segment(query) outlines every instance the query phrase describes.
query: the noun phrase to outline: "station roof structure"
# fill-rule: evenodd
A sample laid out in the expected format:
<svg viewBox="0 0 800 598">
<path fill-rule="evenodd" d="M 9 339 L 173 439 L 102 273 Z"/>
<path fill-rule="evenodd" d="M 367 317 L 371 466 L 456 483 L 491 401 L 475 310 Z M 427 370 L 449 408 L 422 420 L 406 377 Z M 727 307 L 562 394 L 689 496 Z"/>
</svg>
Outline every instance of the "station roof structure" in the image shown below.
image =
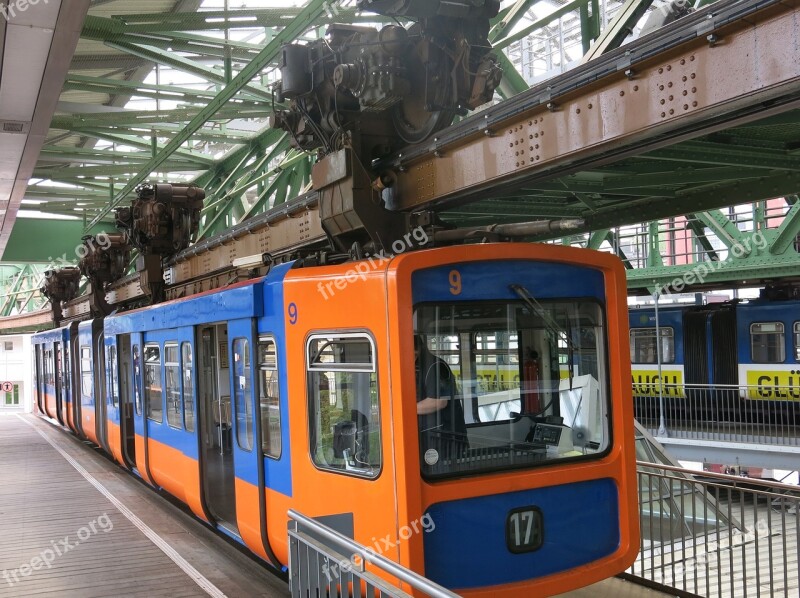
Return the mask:
<svg viewBox="0 0 800 598">
<path fill-rule="evenodd" d="M 0 209 L 5 209 L 0 241 L 3 262 L 61 264 L 85 233 L 113 229 L 113 207 L 125 204 L 137 185 L 146 181 L 194 182 L 208 191 L 199 239 L 204 239 L 308 190 L 313 157 L 290 148 L 286 134 L 267 125 L 273 110 L 272 84 L 279 78 L 277 59 L 283 42 L 321 37 L 330 22 L 381 23 L 385 18 L 355 10 L 355 0 L 140 0 L 135 3 L 121 0 L 43 0 L 0 24 L 5 49 L 0 87 L 0 122 L 22 123 L 22 131 L 0 132 Z M 783 107 L 772 116 L 767 105 L 749 119 L 697 136 L 689 130 L 643 148 L 532 178 L 523 183 L 437 206 L 445 220 L 467 226 L 548 218 L 587 218 L 593 230 L 604 232 L 593 244 L 605 242 L 611 226 L 781 196 L 792 198 L 798 184 L 791 176 L 800 169 L 800 110 Z M 664 4 L 650 0 L 572 0 L 503 0 L 500 15 L 493 21 L 490 38 L 500 53 L 505 77 L 496 101 L 511 98 L 553 75 L 576 67 L 591 46 L 620 43 L 631 29 L 636 34 L 647 10 Z M 690 110 L 691 103 L 666 91 L 664 110 Z M 658 113 L 638 115 L 657 126 Z M 730 85 L 736 86 L 736 69 L 730 69 Z"/>
</svg>

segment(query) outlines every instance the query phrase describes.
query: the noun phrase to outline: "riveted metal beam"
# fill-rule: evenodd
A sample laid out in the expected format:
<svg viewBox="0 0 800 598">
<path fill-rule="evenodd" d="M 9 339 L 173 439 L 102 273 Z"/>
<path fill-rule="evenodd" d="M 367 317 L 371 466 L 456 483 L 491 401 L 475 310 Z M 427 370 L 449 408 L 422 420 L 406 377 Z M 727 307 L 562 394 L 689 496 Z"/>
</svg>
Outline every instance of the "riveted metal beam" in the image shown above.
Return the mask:
<svg viewBox="0 0 800 598">
<path fill-rule="evenodd" d="M 595 250 L 598 250 L 605 241 L 609 239 L 610 229 L 601 229 L 597 231 L 593 231 L 589 236 L 587 244 L 587 248 Z"/>
<path fill-rule="evenodd" d="M 483 113 L 464 119 L 439 135 L 435 154 L 429 144 L 421 144 L 381 161 L 376 167 L 397 172 L 396 192 L 399 210 L 412 210 L 434 206 L 440 210 L 455 205 L 504 194 L 572 172 L 594 169 L 631 155 L 658 160 L 658 153 L 668 144 L 682 144 L 665 150 L 681 154 L 685 164 L 688 157 L 682 146 L 688 139 L 794 109 L 800 96 L 800 62 L 782 40 L 800 34 L 799 8 L 779 4 L 747 3 L 748 17 L 742 20 L 744 5 L 730 2 L 715 7 L 713 25 L 727 42 L 711 46 L 698 32 L 697 25 L 709 26 L 708 14 L 701 10 L 594 61 L 537 86 Z M 779 181 L 782 177 L 762 176 L 741 181 L 721 181 L 701 187 L 680 189 L 669 201 L 655 201 L 645 195 L 613 206 L 599 205 L 594 213 L 587 207 L 587 225 L 593 228 L 616 225 L 611 215 L 627 220 L 635 210 L 674 213 L 695 212 L 695 205 L 683 210 L 673 209 L 690 189 L 697 197 L 723 190 L 731 195 L 707 201 L 716 207 L 734 201 L 748 201 L 746 195 L 779 196 L 786 191 L 757 190 L 758 181 Z M 795 157 L 770 149 L 759 164 L 748 148 L 726 148 L 732 167 L 747 161 L 762 170 L 785 170 L 788 182 L 800 169 Z M 788 55 L 766 72 L 758 55 Z M 722 143 L 692 142 L 689 148 L 711 154 Z M 636 73 L 629 79 L 620 63 L 624 56 Z M 729 77 L 729 64 L 737 64 L 737 77 Z M 632 216 L 634 222 L 655 219 Z M 678 90 L 668 93 L 670 83 Z"/>
<path fill-rule="evenodd" d="M 795 203 L 786 215 L 769 247 L 769 252 L 774 255 L 780 255 L 786 253 L 789 249 L 794 247 L 800 234 L 800 203 Z M 791 253 L 797 254 L 796 250 Z"/>
<path fill-rule="evenodd" d="M 715 234 L 725 245 L 729 249 L 737 245 L 741 245 L 745 255 L 749 254 L 751 248 L 743 246 L 745 236 L 738 228 L 724 213 L 719 210 L 710 210 L 708 211 L 695 213 L 694 216 L 706 226 L 712 230 Z"/>
<path fill-rule="evenodd" d="M 632 32 L 636 24 L 652 4 L 654 0 L 628 0 L 617 13 L 613 21 L 607 25 L 591 47 L 584 55 L 580 62 L 584 63 L 596 58 L 618 47 Z"/>
<path fill-rule="evenodd" d="M 233 97 L 243 88 L 272 60 L 276 57 L 283 43 L 296 37 L 306 30 L 323 11 L 324 0 L 310 0 L 297 18 L 290 23 L 266 45 L 256 58 L 237 74 L 231 82 L 222 89 L 214 100 L 187 124 L 185 130 L 173 138 L 161 152 L 136 175 L 128 183 L 118 194 L 111 203 L 92 220 L 92 226 L 114 208 L 138 185 L 163 163 L 186 141 L 191 138 L 192 133 L 203 126 L 210 119 Z"/>
</svg>

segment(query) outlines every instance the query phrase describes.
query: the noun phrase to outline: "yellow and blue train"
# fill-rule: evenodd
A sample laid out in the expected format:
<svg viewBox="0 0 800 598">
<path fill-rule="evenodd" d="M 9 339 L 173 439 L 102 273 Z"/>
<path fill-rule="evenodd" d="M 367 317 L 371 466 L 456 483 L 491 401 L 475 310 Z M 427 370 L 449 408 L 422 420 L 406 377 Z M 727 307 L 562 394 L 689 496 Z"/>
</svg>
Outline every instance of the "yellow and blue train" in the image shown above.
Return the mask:
<svg viewBox="0 0 800 598">
<path fill-rule="evenodd" d="M 274 266 L 266 276 L 214 291 L 39 333 L 34 338 L 38 408 L 42 415 L 99 446 L 125 468 L 185 503 L 197 517 L 237 540 L 278 570 L 287 566 L 287 511 L 292 508 L 316 519 L 464 596 L 553 595 L 622 572 L 634 560 L 639 544 L 625 277 L 620 261 L 606 254 L 543 244 L 484 244 L 415 251 L 380 260 L 313 267 L 290 263 Z M 502 385 L 485 384 L 486 370 L 517 371 Z M 414 343 L 422 343 L 425 365 L 421 365 Z"/>
</svg>

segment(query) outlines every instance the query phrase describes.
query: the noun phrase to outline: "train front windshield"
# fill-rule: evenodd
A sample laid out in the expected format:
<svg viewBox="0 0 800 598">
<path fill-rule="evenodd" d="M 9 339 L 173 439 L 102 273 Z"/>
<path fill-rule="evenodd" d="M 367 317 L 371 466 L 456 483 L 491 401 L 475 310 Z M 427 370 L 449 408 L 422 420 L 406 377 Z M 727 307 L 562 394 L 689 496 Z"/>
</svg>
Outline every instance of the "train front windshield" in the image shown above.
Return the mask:
<svg viewBox="0 0 800 598">
<path fill-rule="evenodd" d="M 422 474 L 427 478 L 457 476 L 539 466 L 566 459 L 599 457 L 610 447 L 609 407 L 603 311 L 597 301 L 581 300 L 540 301 L 523 293 L 520 301 L 443 303 L 418 305 L 414 311 L 416 388 Z"/>
</svg>

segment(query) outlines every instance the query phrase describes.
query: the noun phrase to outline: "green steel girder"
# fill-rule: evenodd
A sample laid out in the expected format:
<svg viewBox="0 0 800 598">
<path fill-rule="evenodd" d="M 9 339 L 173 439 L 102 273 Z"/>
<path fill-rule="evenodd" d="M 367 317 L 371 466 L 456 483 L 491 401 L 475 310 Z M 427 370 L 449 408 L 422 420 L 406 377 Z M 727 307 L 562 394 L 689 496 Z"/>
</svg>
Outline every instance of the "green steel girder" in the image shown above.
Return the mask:
<svg viewBox="0 0 800 598">
<path fill-rule="evenodd" d="M 273 193 L 282 185 L 288 185 L 293 167 L 307 156 L 303 153 L 296 150 L 289 151 L 278 166 L 266 172 L 262 170 L 288 147 L 288 140 L 284 134 L 279 142 L 252 167 L 248 163 L 249 156 L 233 171 L 211 196 L 212 202 L 207 201 L 203 209 L 204 217 L 198 236 L 198 240 L 212 235 L 229 225 L 226 219 L 234 209 L 241 205 L 241 195 L 248 189 L 272 178 L 272 182 L 267 187 L 267 192 L 262 192 L 254 204 L 239 215 L 239 221 L 252 215 L 263 207 L 264 199 Z"/>
<path fill-rule="evenodd" d="M 528 10 L 540 0 L 518 0 L 515 4 L 508 9 L 508 11 L 494 19 L 492 25 L 489 35 L 489 40 L 492 41 L 500 39 L 512 30 L 521 19 L 524 18 Z"/>
<path fill-rule="evenodd" d="M 80 133 L 82 134 L 125 146 L 136 147 L 150 151 L 152 150 L 152 146 L 151 141 L 145 141 L 141 138 L 94 128 L 81 129 Z M 213 158 L 199 152 L 185 149 L 180 149 L 173 152 L 174 156 L 208 166 L 212 166 L 214 162 Z M 162 152 L 166 145 L 158 144 L 158 150 Z"/>
<path fill-rule="evenodd" d="M 648 241 L 648 250 L 647 261 L 648 269 L 657 268 L 663 266 L 663 261 L 660 250 L 660 238 L 659 223 L 654 221 L 649 224 Z"/>
<path fill-rule="evenodd" d="M 764 172 L 756 170 L 742 172 L 741 168 L 726 167 L 696 168 L 691 167 L 687 168 L 677 168 L 670 172 L 663 172 L 648 174 L 636 174 L 617 177 L 610 177 L 601 184 L 601 192 L 643 189 L 652 187 L 663 188 L 672 188 L 690 184 L 715 183 L 721 180 L 733 180 L 758 177 Z"/>
<path fill-rule="evenodd" d="M 724 213 L 719 210 L 710 210 L 693 214 L 696 218 L 706 226 L 711 229 L 727 248 L 730 249 L 736 245 L 741 245 L 748 255 L 751 248 L 744 246 L 745 234 L 740 231 L 736 225 Z"/>
<path fill-rule="evenodd" d="M 243 215 L 242 219 L 246 219 L 262 211 L 284 203 L 286 199 L 299 195 L 300 189 L 310 177 L 310 164 L 308 155 L 299 153 L 292 158 L 282 163 L 280 167 L 281 171 L 278 176 L 288 173 L 291 178 L 288 185 L 277 184 L 277 178 L 260 192 L 256 201 Z M 274 193 L 272 204 L 268 205 L 267 201 Z"/>
<path fill-rule="evenodd" d="M 134 44 L 127 42 L 115 42 L 107 41 L 105 45 L 145 60 L 171 67 L 221 85 L 228 85 L 224 72 L 206 66 L 178 54 L 140 43 Z M 258 84 L 250 83 L 249 80 L 244 86 L 238 87 L 231 97 L 233 97 L 244 88 L 251 94 L 268 101 L 272 100 L 272 94 L 269 89 Z M 274 56 L 268 60 L 264 61 L 262 67 L 270 64 Z"/>
<path fill-rule="evenodd" d="M 277 143 L 283 137 L 284 132 L 267 127 L 247 141 L 240 147 L 234 150 L 217 162 L 205 173 L 195 179 L 194 183 L 212 193 L 216 192 L 219 183 L 223 180 L 249 155 L 252 151 L 261 152 L 266 151 Z"/>
<path fill-rule="evenodd" d="M 588 52 L 592 43 L 599 37 L 601 28 L 600 15 L 600 8 L 598 0 L 592 0 L 592 1 L 580 7 L 581 34 L 582 44 L 582 48 L 585 55 Z"/>
<path fill-rule="evenodd" d="M 0 307 L 0 317 L 5 317 L 9 315 L 15 304 L 16 295 L 19 293 L 23 283 L 30 272 L 30 268 L 28 264 L 24 264 L 13 280 L 10 288 L 4 291 L 2 295 L 4 298 L 2 305 Z"/>
<path fill-rule="evenodd" d="M 142 162 L 125 164 L 115 164 L 95 166 L 79 166 L 63 168 L 39 168 L 34 170 L 33 177 L 53 180 L 58 179 L 63 180 L 80 176 L 93 177 L 128 175 L 135 174 L 142 166 Z M 158 172 L 194 172 L 204 170 L 204 166 L 194 162 L 181 162 L 171 161 L 163 164 L 158 168 Z"/>
<path fill-rule="evenodd" d="M 238 59 L 249 61 L 257 55 L 260 49 L 259 45 L 191 33 L 162 32 L 157 35 L 149 35 L 145 32 L 129 32 L 127 26 L 116 19 L 87 15 L 81 34 L 81 38 L 96 41 L 107 42 L 111 41 L 138 44 L 143 43 L 154 47 L 198 54 L 204 54 L 223 58 L 229 54 Z"/>
<path fill-rule="evenodd" d="M 219 183 L 212 188 L 206 187 L 207 193 L 202 212 L 205 216 L 209 216 L 213 212 L 215 213 L 221 209 L 225 208 L 219 204 L 224 204 L 229 190 L 234 187 L 241 177 L 246 176 L 258 167 L 252 167 L 253 162 L 262 151 L 260 147 L 256 146 L 250 146 L 247 152 L 241 154 L 239 160 L 233 169 L 225 173 L 224 177 L 220 179 Z M 271 159 L 275 158 L 284 148 L 276 144 L 267 155 Z M 261 160 L 255 162 L 263 166 L 266 156 L 262 156 Z M 204 227 L 201 222 L 201 236 Z"/>
<path fill-rule="evenodd" d="M 185 31 L 220 30 L 239 28 L 253 29 L 259 27 L 284 27 L 303 14 L 301 8 L 286 7 L 284 8 L 252 9 L 245 8 L 232 11 L 216 10 L 191 13 L 178 13 L 174 14 L 154 13 L 130 14 L 115 16 L 113 20 L 122 22 L 125 32 L 143 34 Z M 314 21 L 321 24 L 337 22 L 349 23 L 354 22 L 374 23 L 393 22 L 391 18 L 371 13 L 360 13 L 353 9 L 330 5 Z"/>
<path fill-rule="evenodd" d="M 135 125 L 124 127 L 76 127 L 69 132 L 84 136 L 97 136 L 96 133 L 111 135 L 128 135 L 130 139 L 138 139 L 130 135 L 136 135 L 150 139 L 154 133 L 160 138 L 171 137 L 183 130 L 183 126 L 158 123 L 143 127 Z M 195 132 L 190 141 L 201 142 L 237 144 L 245 143 L 252 138 L 252 132 L 245 132 L 237 130 L 227 130 L 227 123 L 223 122 L 219 128 L 204 127 Z M 214 159 L 204 153 L 194 152 L 200 157 L 204 158 L 205 163 L 214 164 Z M 139 139 L 146 146 L 148 150 L 152 150 L 150 141 Z"/>
<path fill-rule="evenodd" d="M 162 164 L 184 143 L 191 138 L 192 133 L 200 128 L 207 122 L 232 98 L 242 89 L 249 85 L 251 80 L 278 55 L 282 44 L 295 38 L 311 26 L 324 10 L 324 0 L 310 0 L 303 8 L 298 17 L 293 20 L 271 40 L 253 60 L 232 79 L 204 109 L 187 124 L 185 130 L 177 135 L 136 175 L 128 183 L 117 195 L 112 202 L 93 219 L 91 225 L 95 224 L 114 208 L 138 185 Z"/>
<path fill-rule="evenodd" d="M 601 32 L 590 49 L 586 51 L 581 62 L 584 63 L 620 46 L 627 36 L 632 33 L 635 26 L 652 4 L 654 0 L 627 0 L 623 7 L 619 9 L 613 21 L 606 26 L 605 30 Z"/>
<path fill-rule="evenodd" d="M 629 290 L 655 287 L 680 292 L 686 286 L 691 287 L 701 284 L 710 287 L 728 284 L 735 285 L 746 283 L 758 284 L 762 281 L 776 278 L 800 276 L 800 255 L 795 252 L 788 252 L 779 256 L 753 253 L 748 257 L 740 258 L 730 257 L 722 261 L 712 261 L 693 264 L 629 270 L 627 276 Z M 677 284 L 680 280 L 683 284 Z"/>
<path fill-rule="evenodd" d="M 780 171 L 757 178 L 740 181 L 723 181 L 718 184 L 678 191 L 675 197 L 669 201 L 652 202 L 648 196 L 638 200 L 626 201 L 618 205 L 601 206 L 595 213 L 588 217 L 587 228 L 592 230 L 603 227 L 610 227 L 649 221 L 671 216 L 708 210 L 736 203 L 754 202 L 766 198 L 782 197 L 796 192 L 800 187 L 800 172 Z"/>
<path fill-rule="evenodd" d="M 590 235 L 588 239 L 587 246 L 588 249 L 597 250 L 601 247 L 602 243 L 609 239 L 610 229 L 606 228 L 607 229 L 601 229 L 597 231 L 593 231 Z"/>
<path fill-rule="evenodd" d="M 696 164 L 706 164 L 720 166 L 730 166 L 740 168 L 750 168 L 795 171 L 800 169 L 800 157 L 792 157 L 787 151 L 764 148 L 755 148 L 739 147 L 718 143 L 703 141 L 686 141 L 676 146 L 659 149 L 640 156 L 640 158 L 651 160 L 689 162 Z"/>
<path fill-rule="evenodd" d="M 63 88 L 66 91 L 80 91 L 112 95 L 123 94 L 158 99 L 204 104 L 214 98 L 216 90 L 201 90 L 172 85 L 146 83 L 103 77 L 94 77 L 69 73 Z M 248 95 L 246 91 L 241 91 L 236 98 L 245 105 L 249 103 L 260 101 L 260 97 Z"/>
<path fill-rule="evenodd" d="M 687 219 L 687 224 L 694 234 L 698 242 L 708 256 L 711 261 L 719 261 L 720 258 L 718 254 L 711 243 L 706 234 L 704 225 L 700 221 L 690 215 Z"/>
<path fill-rule="evenodd" d="M 25 199 L 33 199 L 51 201 L 67 200 L 92 201 L 108 201 L 108 192 L 85 190 L 87 189 L 78 189 L 48 188 L 47 189 L 35 186 L 29 186 L 25 193 Z"/>
<path fill-rule="evenodd" d="M 123 111 L 89 114 L 56 115 L 53 119 L 50 128 L 65 130 L 72 130 L 81 127 L 137 125 L 141 126 L 152 123 L 169 123 L 186 122 L 191 120 L 201 113 L 202 108 L 186 109 L 135 111 Z M 271 108 L 265 105 L 244 107 L 236 104 L 229 104 L 207 121 L 231 120 L 238 118 L 262 118 L 270 116 L 273 112 Z"/>
<path fill-rule="evenodd" d="M 241 144 L 249 141 L 253 135 L 252 131 L 244 131 L 228 128 L 228 122 L 217 123 L 220 127 L 205 127 L 200 129 L 193 134 L 191 140 L 194 141 L 205 141 L 216 143 Z M 154 133 L 159 137 L 170 137 L 183 130 L 183 126 L 158 123 L 145 127 L 132 126 L 124 128 L 129 132 L 145 136 Z"/>
<path fill-rule="evenodd" d="M 523 28 L 501 39 L 493 40 L 493 48 L 498 51 L 527 36 L 531 33 L 548 25 L 552 22 L 569 13 L 578 9 L 592 0 L 574 0 L 562 6 L 546 16 Z"/>
<path fill-rule="evenodd" d="M 796 242 L 800 231 L 800 203 L 794 203 L 776 232 L 776 234 L 769 247 L 769 252 L 774 255 L 779 255 L 791 250 Z"/>
<path fill-rule="evenodd" d="M 100 164 L 106 163 L 111 164 L 122 162 L 128 162 L 145 161 L 151 157 L 149 153 L 139 152 L 125 152 L 108 149 L 86 148 L 72 146 L 44 145 L 40 153 L 40 161 L 47 162 L 63 162 L 72 163 L 76 162 Z"/>
</svg>

